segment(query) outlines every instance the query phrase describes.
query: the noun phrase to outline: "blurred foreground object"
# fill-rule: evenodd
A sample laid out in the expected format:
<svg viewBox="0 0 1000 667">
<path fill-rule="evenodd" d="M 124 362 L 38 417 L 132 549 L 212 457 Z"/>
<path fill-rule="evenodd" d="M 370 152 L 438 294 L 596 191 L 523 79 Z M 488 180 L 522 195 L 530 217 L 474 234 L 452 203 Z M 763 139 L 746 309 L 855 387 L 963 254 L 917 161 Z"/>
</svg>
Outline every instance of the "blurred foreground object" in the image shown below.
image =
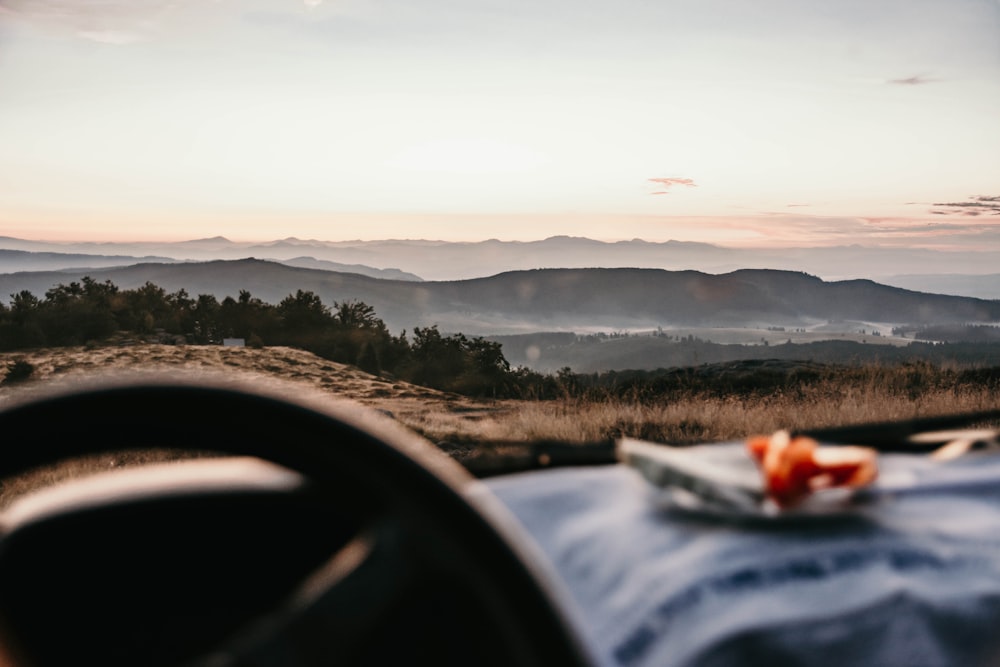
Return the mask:
<svg viewBox="0 0 1000 667">
<path fill-rule="evenodd" d="M 854 446 L 821 447 L 817 441 L 805 436 L 792 437 L 788 431 L 781 430 L 769 436 L 754 436 L 747 441 L 748 450 L 757 462 L 763 474 L 766 491 L 769 497 L 782 508 L 794 506 L 816 491 L 838 487 L 858 488 L 872 483 L 877 477 L 876 451 L 870 448 Z"/>
</svg>

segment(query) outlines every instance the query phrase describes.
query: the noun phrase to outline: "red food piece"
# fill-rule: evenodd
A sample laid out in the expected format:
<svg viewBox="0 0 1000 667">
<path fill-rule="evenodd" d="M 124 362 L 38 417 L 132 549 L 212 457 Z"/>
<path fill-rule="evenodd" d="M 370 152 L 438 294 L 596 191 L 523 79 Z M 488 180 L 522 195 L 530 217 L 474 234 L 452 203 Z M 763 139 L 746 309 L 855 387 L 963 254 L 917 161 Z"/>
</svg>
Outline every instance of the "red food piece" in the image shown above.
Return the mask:
<svg viewBox="0 0 1000 667">
<path fill-rule="evenodd" d="M 826 488 L 839 487 L 859 487 L 870 483 L 877 477 L 876 452 L 870 448 L 851 446 L 836 446 L 820 447 L 814 439 L 802 436 L 791 437 L 787 431 L 779 431 L 770 436 L 758 436 L 748 439 L 747 448 L 762 470 L 768 495 L 781 507 L 791 507 L 815 491 Z"/>
</svg>

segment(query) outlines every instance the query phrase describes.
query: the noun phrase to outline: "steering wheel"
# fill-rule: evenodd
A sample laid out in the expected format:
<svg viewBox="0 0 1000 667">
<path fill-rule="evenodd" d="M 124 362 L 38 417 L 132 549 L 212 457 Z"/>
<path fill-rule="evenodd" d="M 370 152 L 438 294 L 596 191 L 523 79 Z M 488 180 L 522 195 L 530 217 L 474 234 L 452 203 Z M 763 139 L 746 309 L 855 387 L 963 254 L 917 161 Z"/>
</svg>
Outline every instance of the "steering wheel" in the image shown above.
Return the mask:
<svg viewBox="0 0 1000 667">
<path fill-rule="evenodd" d="M 77 483 L 83 489 L 35 507 L 0 514 L 0 639 L 16 664 L 275 665 L 383 664 L 586 665 L 592 662 L 569 620 L 559 592 L 541 574 L 517 525 L 484 487 L 444 454 L 385 415 L 315 397 L 221 381 L 167 379 L 110 382 L 38 395 L 0 411 L 0 479 L 73 457 L 170 447 L 199 457 L 185 463 L 160 464 L 155 483 L 138 468 L 125 486 Z M 240 458 L 205 457 L 206 451 Z"/>
</svg>

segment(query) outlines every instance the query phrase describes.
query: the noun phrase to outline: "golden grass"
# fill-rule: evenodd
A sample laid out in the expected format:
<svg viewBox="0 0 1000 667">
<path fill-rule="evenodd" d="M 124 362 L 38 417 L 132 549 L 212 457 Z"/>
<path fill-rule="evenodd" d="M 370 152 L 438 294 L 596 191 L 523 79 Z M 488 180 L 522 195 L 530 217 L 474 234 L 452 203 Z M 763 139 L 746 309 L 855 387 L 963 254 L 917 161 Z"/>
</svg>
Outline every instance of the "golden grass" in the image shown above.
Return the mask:
<svg viewBox="0 0 1000 667">
<path fill-rule="evenodd" d="M 783 396 L 772 400 L 705 397 L 694 397 L 661 404 L 644 404 L 619 400 L 585 401 L 571 399 L 542 402 L 507 402 L 471 421 L 467 416 L 436 413 L 404 414 L 404 423 L 434 441 L 527 441 L 545 439 L 579 442 L 588 442 L 623 436 L 640 438 L 671 444 L 685 444 L 740 439 L 752 434 L 769 433 L 781 428 L 804 429 L 992 409 L 999 405 L 993 392 L 941 392 L 913 398 L 861 392 L 809 402 Z"/>
<path fill-rule="evenodd" d="M 483 423 L 478 433 L 483 439 L 512 440 L 552 439 L 578 441 L 592 441 L 610 437 L 628 436 L 675 444 L 684 444 L 740 439 L 752 434 L 768 433 L 781 428 L 802 429 L 984 410 L 998 407 L 998 399 L 994 392 L 969 390 L 962 392 L 936 391 L 913 398 L 898 395 L 888 396 L 878 391 L 850 391 L 841 396 L 824 396 L 809 400 L 794 396 L 746 399 L 711 397 L 693 397 L 662 403 L 638 403 L 618 400 L 592 401 L 567 400 L 539 403 L 527 403 Z"/>
</svg>

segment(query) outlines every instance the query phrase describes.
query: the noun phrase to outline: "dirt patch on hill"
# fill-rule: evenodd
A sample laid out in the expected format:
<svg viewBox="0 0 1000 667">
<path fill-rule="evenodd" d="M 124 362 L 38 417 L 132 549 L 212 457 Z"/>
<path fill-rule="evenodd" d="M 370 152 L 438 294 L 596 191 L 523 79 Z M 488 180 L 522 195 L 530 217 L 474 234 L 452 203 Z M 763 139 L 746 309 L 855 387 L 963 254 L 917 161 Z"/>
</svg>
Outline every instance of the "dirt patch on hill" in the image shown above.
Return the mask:
<svg viewBox="0 0 1000 667">
<path fill-rule="evenodd" d="M 250 348 L 211 346 L 141 344 L 109 347 L 50 348 L 0 354 L 0 377 L 16 361 L 28 362 L 34 369 L 27 380 L 0 384 L 0 405 L 26 393 L 50 386 L 71 386 L 76 382 L 98 376 L 156 377 L 168 373 L 196 380 L 222 375 L 258 384 L 279 383 L 286 388 L 288 382 L 367 406 L 390 416 L 432 440 L 452 437 L 457 434 L 482 434 L 483 420 L 516 410 L 516 401 L 483 401 L 415 385 L 387 376 L 371 375 L 349 365 L 332 362 L 305 351 L 287 347 Z"/>
</svg>

